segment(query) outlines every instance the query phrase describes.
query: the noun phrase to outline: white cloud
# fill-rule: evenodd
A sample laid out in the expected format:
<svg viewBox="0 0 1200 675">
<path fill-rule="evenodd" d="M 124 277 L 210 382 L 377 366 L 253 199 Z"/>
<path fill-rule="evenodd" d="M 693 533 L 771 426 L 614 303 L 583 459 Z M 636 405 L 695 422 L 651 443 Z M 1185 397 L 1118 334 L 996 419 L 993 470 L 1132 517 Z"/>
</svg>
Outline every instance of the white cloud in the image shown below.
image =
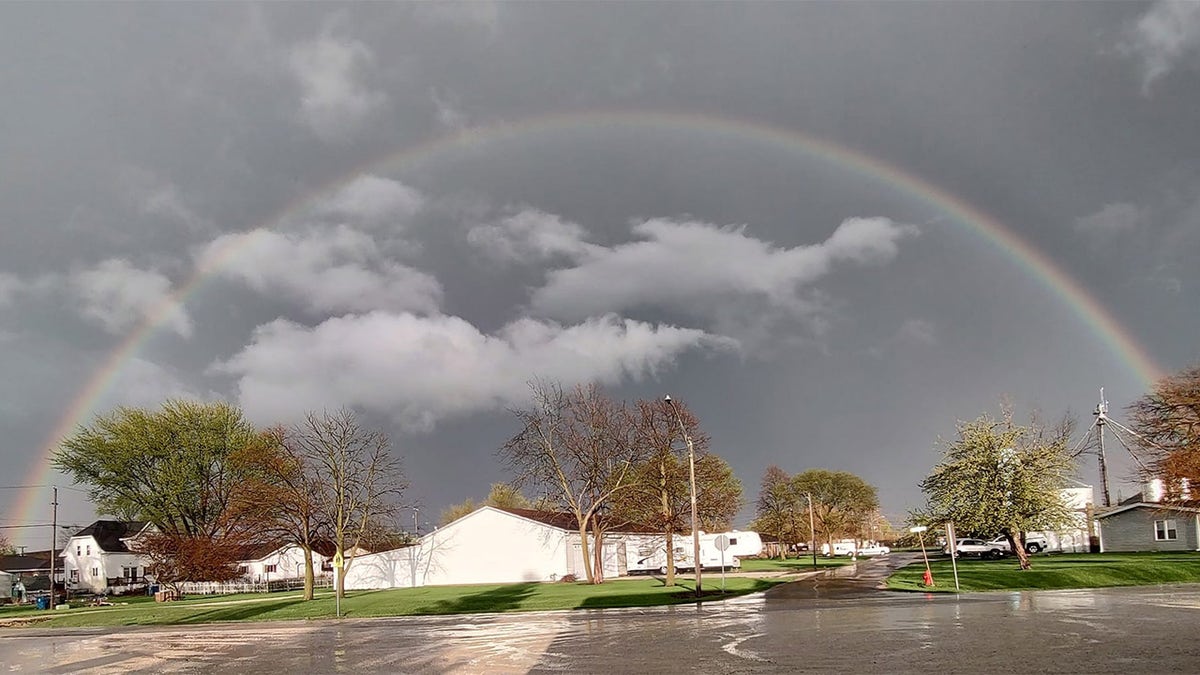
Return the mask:
<svg viewBox="0 0 1200 675">
<path fill-rule="evenodd" d="M 1122 50 L 1141 59 L 1143 74 L 1143 92 L 1147 93 L 1154 82 L 1165 76 L 1185 59 L 1200 53 L 1200 3 L 1193 0 L 1158 0 L 1131 26 L 1122 45 Z"/>
<path fill-rule="evenodd" d="M 936 345 L 938 341 L 937 334 L 934 324 L 926 320 L 920 319 L 907 319 L 896 332 L 895 340 L 901 344 L 911 346 L 927 346 Z"/>
<path fill-rule="evenodd" d="M 1137 205 L 1121 202 L 1107 204 L 1095 213 L 1076 219 L 1075 228 L 1079 231 L 1086 233 L 1108 236 L 1135 229 L 1144 217 L 1143 211 Z"/>
<path fill-rule="evenodd" d="M 332 318 L 313 328 L 280 319 L 258 328 L 250 345 L 227 361 L 213 366 L 216 371 L 237 375 L 240 404 L 259 421 L 288 420 L 307 410 L 346 405 L 387 412 L 408 428 L 427 430 L 444 417 L 522 403 L 528 395 L 527 382 L 537 377 L 569 383 L 596 381 L 611 384 L 647 376 L 672 365 L 677 355 L 692 349 L 733 349 L 736 343 L 698 330 L 651 324 L 607 316 L 568 326 L 525 318 L 510 323 L 493 334 L 485 334 L 461 318 L 446 316 L 421 317 L 408 313 L 373 312 L 369 314 Z"/>
<path fill-rule="evenodd" d="M 468 233 L 468 242 L 489 257 L 500 261 L 513 262 L 539 261 L 557 256 L 564 256 L 573 260 L 581 258 L 590 253 L 602 253 L 605 249 L 585 241 L 586 232 L 580 225 L 563 220 L 558 216 L 533 209 L 527 209 L 495 223 L 475 226 Z"/>
<path fill-rule="evenodd" d="M 481 28 L 490 36 L 494 36 L 499 27 L 499 17 L 500 3 L 490 0 L 479 0 L 470 2 L 421 2 L 413 4 L 414 16 L 419 20 L 433 24 L 444 24 L 470 28 Z"/>
<path fill-rule="evenodd" d="M 327 31 L 315 39 L 296 45 L 291 51 L 288 64 L 302 90 L 301 117 L 319 137 L 326 141 L 342 139 L 357 131 L 370 116 L 388 101 L 383 92 L 372 89 L 362 81 L 363 72 L 373 61 L 371 52 L 363 42 L 350 39 L 338 39 Z"/>
<path fill-rule="evenodd" d="M 314 210 L 327 215 L 347 217 L 364 224 L 404 224 L 422 209 L 425 203 L 423 195 L 418 191 L 396 180 L 369 174 L 357 177 L 329 197 L 316 203 Z"/>
<path fill-rule="evenodd" d="M 129 261 L 122 259 L 109 259 L 94 267 L 73 273 L 69 280 L 70 289 L 82 300 L 84 317 L 103 327 L 108 332 L 118 334 L 147 319 L 161 317 L 161 322 L 182 337 L 190 337 L 194 328 L 189 317 L 171 298 L 172 284 L 167 277 L 156 271 L 135 268 Z"/>
<path fill-rule="evenodd" d="M 847 262 L 862 264 L 886 262 L 897 254 L 899 240 L 919 233 L 915 226 L 898 224 L 886 218 L 852 218 L 843 222 L 824 243 L 785 249 L 747 235 L 743 227 L 722 227 L 700 222 L 682 222 L 658 219 L 633 225 L 633 233 L 643 239 L 609 248 L 590 247 L 578 266 L 550 271 L 545 285 L 532 293 L 532 307 L 542 314 L 569 319 L 638 307 L 664 307 L 712 317 L 726 301 L 763 300 L 771 307 L 795 314 L 811 313 L 815 302 L 802 289 L 830 272 L 835 264 Z"/>
<path fill-rule="evenodd" d="M 430 96 L 435 107 L 439 124 L 448 129 L 461 130 L 468 126 L 469 120 L 466 114 L 461 111 L 459 107 L 446 96 L 441 94 L 435 89 L 431 89 Z"/>
<path fill-rule="evenodd" d="M 19 278 L 13 275 L 0 272 L 0 307 L 4 307 L 12 303 L 17 294 L 23 285 Z"/>
<path fill-rule="evenodd" d="M 309 312 L 321 314 L 343 311 L 367 311 L 375 309 L 406 310 L 429 313 L 437 312 L 443 289 L 432 276 L 386 258 L 371 236 L 347 226 L 338 226 L 329 229 L 282 233 L 264 229 L 243 233 L 223 235 L 206 246 L 198 255 L 198 266 L 226 278 L 241 281 L 259 293 L 277 293 L 304 304 Z"/>
<path fill-rule="evenodd" d="M 135 167 L 127 167 L 119 173 L 118 181 L 125 197 L 141 214 L 155 217 L 173 224 L 181 225 L 192 231 L 210 231 L 214 229 L 214 224 L 191 208 L 179 187 L 170 181 L 147 170 Z"/>
<path fill-rule="evenodd" d="M 150 407 L 158 408 L 165 400 L 173 398 L 197 400 L 210 400 L 217 397 L 212 393 L 201 394 L 191 387 L 183 383 L 178 375 L 159 364 L 139 357 L 134 357 L 123 363 L 121 368 L 97 404 L 97 408 L 111 408 L 117 406 Z"/>
</svg>

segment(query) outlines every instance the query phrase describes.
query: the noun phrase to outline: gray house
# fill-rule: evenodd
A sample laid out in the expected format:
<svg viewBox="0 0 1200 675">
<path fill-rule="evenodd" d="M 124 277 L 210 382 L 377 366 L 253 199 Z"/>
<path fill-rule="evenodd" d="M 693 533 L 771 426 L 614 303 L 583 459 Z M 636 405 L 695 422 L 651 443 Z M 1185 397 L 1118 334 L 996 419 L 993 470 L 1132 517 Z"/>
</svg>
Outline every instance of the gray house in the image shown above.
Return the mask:
<svg viewBox="0 0 1200 675">
<path fill-rule="evenodd" d="M 1097 515 L 1099 525 L 1102 552 L 1165 551 L 1200 551 L 1200 501 L 1192 500 L 1176 503 L 1164 503 L 1145 501 L 1136 498 Z"/>
</svg>

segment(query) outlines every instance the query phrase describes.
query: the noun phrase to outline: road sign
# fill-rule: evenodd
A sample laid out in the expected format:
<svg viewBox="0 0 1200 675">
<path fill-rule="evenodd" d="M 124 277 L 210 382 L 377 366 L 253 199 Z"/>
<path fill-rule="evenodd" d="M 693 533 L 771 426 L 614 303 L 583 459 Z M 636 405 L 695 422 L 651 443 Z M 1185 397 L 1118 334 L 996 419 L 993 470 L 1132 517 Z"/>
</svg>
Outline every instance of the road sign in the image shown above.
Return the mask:
<svg viewBox="0 0 1200 675">
<path fill-rule="evenodd" d="M 714 543 L 715 547 L 720 551 L 724 552 L 729 548 L 730 544 L 730 540 L 727 535 L 721 534 L 716 537 Z"/>
<path fill-rule="evenodd" d="M 912 533 L 919 533 L 927 531 L 927 526 L 915 526 L 914 527 L 910 527 L 909 531 Z"/>
<path fill-rule="evenodd" d="M 340 569 L 344 567 L 344 562 L 342 553 L 338 550 L 334 555 L 332 562 L 333 567 Z"/>
</svg>

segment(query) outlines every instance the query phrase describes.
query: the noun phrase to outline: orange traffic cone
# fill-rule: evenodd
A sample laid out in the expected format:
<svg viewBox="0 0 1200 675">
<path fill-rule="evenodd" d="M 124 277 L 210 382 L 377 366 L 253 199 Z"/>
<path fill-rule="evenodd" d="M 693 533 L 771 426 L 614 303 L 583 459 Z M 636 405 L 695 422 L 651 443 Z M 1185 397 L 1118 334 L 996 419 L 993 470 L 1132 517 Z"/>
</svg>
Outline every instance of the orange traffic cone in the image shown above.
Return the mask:
<svg viewBox="0 0 1200 675">
<path fill-rule="evenodd" d="M 929 587 L 933 587 L 934 583 L 931 571 L 927 568 L 923 576 L 923 585 Z"/>
</svg>

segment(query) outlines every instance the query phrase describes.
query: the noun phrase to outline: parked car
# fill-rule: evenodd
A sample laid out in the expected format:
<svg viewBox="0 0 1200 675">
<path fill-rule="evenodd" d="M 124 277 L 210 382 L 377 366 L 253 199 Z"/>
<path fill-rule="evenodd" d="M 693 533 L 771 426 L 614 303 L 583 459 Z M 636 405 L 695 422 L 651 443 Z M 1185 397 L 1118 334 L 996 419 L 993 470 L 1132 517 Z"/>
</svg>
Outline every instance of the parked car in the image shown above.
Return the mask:
<svg viewBox="0 0 1200 675">
<path fill-rule="evenodd" d="M 886 546 L 878 544 L 865 544 L 857 550 L 857 555 L 866 557 L 890 554 L 890 548 Z"/>
<path fill-rule="evenodd" d="M 1027 533 L 1025 537 L 1025 548 L 1028 553 L 1035 554 L 1048 549 L 1048 542 L 1044 534 L 1038 533 Z M 987 543 L 1001 546 L 1005 552 L 1012 553 L 1007 538 L 1003 536 L 998 536 Z"/>
<path fill-rule="evenodd" d="M 1007 543 L 1002 547 L 994 541 L 990 542 L 979 539 L 960 539 L 956 541 L 955 556 L 977 556 L 981 558 L 999 558 L 1009 554 Z"/>
</svg>

